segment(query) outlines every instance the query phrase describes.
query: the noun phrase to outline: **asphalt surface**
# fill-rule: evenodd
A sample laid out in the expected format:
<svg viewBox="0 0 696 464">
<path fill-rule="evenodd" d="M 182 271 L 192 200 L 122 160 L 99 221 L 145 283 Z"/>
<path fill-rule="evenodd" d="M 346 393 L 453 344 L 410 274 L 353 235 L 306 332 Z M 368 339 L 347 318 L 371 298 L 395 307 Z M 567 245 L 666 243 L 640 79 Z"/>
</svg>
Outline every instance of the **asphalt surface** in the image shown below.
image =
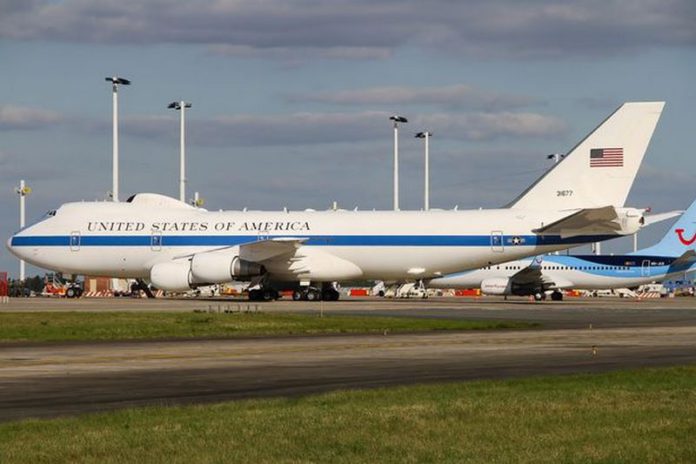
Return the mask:
<svg viewBox="0 0 696 464">
<path fill-rule="evenodd" d="M 518 331 L 294 337 L 214 340 L 28 344 L 23 346 L 0 345 L 0 421 L 81 413 L 155 404 L 184 404 L 257 397 L 302 395 L 340 389 L 462 380 L 508 378 L 533 375 L 599 372 L 631 367 L 672 365 L 696 363 L 696 300 L 689 298 L 637 301 L 612 299 L 570 300 L 560 303 L 529 304 L 525 300 L 477 299 L 442 299 L 423 301 L 351 300 L 323 305 L 324 312 L 339 313 L 472 319 L 502 319 L 541 322 L 543 329 Z M 248 303 L 224 301 L 42 300 L 15 300 L 0 307 L 0 311 L 50 311 L 157 310 L 190 311 L 194 309 L 247 308 Z M 321 303 L 280 302 L 248 307 L 252 310 L 313 312 L 321 310 Z"/>
</svg>

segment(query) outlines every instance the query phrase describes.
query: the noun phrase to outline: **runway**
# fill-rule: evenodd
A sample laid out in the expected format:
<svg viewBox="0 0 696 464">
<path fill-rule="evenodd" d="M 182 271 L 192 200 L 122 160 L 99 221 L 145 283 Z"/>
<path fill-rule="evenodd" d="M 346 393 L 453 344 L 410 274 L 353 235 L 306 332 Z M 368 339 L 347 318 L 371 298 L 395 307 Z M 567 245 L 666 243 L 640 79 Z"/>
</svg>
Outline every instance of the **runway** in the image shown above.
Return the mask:
<svg viewBox="0 0 696 464">
<path fill-rule="evenodd" d="M 427 317 L 496 318 L 545 321 L 543 329 L 514 331 L 294 337 L 143 342 L 0 345 L 0 420 L 6 421 L 29 417 L 46 417 L 145 405 L 195 403 L 257 397 L 302 395 L 339 389 L 492 378 L 507 378 L 541 374 L 563 374 L 579 372 L 596 372 L 633 367 L 696 363 L 696 310 L 693 299 L 653 302 L 644 306 L 607 300 L 602 302 L 544 305 L 523 305 L 496 300 L 461 303 L 454 301 L 371 302 L 346 302 L 330 311 Z M 202 303 L 186 301 L 169 306 L 176 310 Z M 285 303 L 271 305 L 265 310 L 290 310 Z M 315 306 L 294 306 L 297 311 L 315 311 Z M 121 302 L 132 307 L 153 303 Z"/>
</svg>

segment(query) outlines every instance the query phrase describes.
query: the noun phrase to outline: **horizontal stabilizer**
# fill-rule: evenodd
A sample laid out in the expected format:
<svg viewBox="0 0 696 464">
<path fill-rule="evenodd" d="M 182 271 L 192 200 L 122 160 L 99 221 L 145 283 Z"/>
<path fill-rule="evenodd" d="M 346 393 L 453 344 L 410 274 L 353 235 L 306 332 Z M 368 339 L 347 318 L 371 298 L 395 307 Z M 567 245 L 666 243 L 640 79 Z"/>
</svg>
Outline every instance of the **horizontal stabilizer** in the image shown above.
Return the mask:
<svg viewBox="0 0 696 464">
<path fill-rule="evenodd" d="M 681 255 L 681 256 L 671 263 L 670 267 L 675 268 L 684 268 L 688 267 L 696 262 L 696 251 L 692 250 L 688 250 Z"/>
<path fill-rule="evenodd" d="M 610 206 L 605 207 L 584 209 L 580 210 L 552 223 L 533 230 L 533 232 L 544 235 L 559 235 L 563 238 L 573 237 L 580 235 L 624 235 L 636 232 L 639 227 L 631 227 L 633 223 L 638 224 L 642 218 L 637 210 L 633 210 L 627 214 L 620 214 L 616 207 Z M 629 225 L 627 218 L 635 219 Z"/>
<path fill-rule="evenodd" d="M 685 210 L 677 210 L 673 211 L 644 216 L 645 223 L 643 224 L 646 226 L 661 222 L 667 220 L 677 217 L 683 214 Z"/>
</svg>

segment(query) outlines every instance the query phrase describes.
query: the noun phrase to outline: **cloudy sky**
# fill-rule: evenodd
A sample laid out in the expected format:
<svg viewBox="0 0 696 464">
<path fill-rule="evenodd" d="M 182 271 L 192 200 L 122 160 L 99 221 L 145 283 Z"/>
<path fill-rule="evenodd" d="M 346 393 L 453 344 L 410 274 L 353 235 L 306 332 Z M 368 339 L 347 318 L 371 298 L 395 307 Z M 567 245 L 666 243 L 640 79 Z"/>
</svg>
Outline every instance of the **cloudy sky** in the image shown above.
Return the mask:
<svg viewBox="0 0 696 464">
<path fill-rule="evenodd" d="M 28 200 L 27 215 L 30 222 L 64 201 L 104 199 L 111 188 L 111 86 L 103 78 L 119 74 L 134 83 L 120 92 L 121 197 L 144 190 L 178 196 L 178 113 L 165 108 L 170 101 L 183 99 L 194 103 L 187 115 L 188 192 L 200 191 L 208 208 L 327 208 L 335 199 L 342 207 L 391 208 L 392 131 L 388 116 L 396 112 L 410 118 L 401 135 L 401 209 L 422 207 L 422 142 L 412 135 L 426 128 L 435 133 L 431 144 L 432 206 L 444 208 L 497 207 L 511 200 L 548 167 L 547 153 L 565 152 L 624 101 L 664 100 L 668 103 L 629 199 L 630 206 L 650 206 L 656 211 L 686 208 L 696 196 L 693 140 L 696 121 L 696 3 L 691 0 L 592 0 L 567 3 L 539 0 L 422 1 L 210 0 L 167 1 L 99 0 L 0 0 L 0 236 L 5 240 L 18 226 L 18 199 L 13 189 L 23 177 L 34 190 Z M 0 268 L 17 275 L 17 262 L 2 246 Z M 664 232 L 665 224 L 640 234 L 644 246 Z M 627 252 L 631 240 L 622 239 L 604 249 Z"/>
</svg>

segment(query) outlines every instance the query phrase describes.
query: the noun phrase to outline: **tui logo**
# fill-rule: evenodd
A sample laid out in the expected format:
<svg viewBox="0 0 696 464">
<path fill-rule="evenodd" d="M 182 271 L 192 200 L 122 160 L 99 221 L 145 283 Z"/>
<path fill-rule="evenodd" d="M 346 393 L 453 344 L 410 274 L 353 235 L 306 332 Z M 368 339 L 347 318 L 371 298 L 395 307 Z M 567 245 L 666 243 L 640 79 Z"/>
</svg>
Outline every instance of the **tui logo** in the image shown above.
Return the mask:
<svg viewBox="0 0 696 464">
<path fill-rule="evenodd" d="M 690 239 L 686 239 L 683 234 L 685 230 L 681 228 L 677 229 L 675 229 L 675 233 L 676 233 L 681 243 L 687 246 L 688 246 L 696 242 L 696 231 L 694 234 Z"/>
</svg>

